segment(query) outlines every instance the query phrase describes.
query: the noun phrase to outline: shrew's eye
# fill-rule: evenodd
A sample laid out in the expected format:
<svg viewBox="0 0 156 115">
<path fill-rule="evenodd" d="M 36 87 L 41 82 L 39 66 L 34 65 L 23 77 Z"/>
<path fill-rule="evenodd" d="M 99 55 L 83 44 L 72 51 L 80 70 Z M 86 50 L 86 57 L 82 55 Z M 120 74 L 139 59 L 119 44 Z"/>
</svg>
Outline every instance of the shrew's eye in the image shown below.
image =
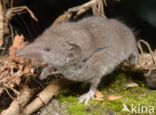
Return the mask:
<svg viewBox="0 0 156 115">
<path fill-rule="evenodd" d="M 44 48 L 44 51 L 50 51 L 51 49 L 47 47 L 48 48 Z"/>
</svg>

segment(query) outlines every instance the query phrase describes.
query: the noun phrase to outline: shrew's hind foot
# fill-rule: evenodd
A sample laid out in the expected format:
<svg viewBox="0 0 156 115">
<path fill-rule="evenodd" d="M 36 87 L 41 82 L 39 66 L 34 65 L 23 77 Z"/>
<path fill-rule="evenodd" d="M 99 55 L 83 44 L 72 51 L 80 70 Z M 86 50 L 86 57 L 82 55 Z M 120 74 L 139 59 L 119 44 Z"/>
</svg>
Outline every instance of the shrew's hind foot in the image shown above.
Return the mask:
<svg viewBox="0 0 156 115">
<path fill-rule="evenodd" d="M 79 101 L 80 103 L 84 103 L 85 105 L 88 104 L 89 100 L 93 99 L 95 94 L 95 91 L 90 90 L 90 91 L 84 94 L 79 97 Z"/>
</svg>

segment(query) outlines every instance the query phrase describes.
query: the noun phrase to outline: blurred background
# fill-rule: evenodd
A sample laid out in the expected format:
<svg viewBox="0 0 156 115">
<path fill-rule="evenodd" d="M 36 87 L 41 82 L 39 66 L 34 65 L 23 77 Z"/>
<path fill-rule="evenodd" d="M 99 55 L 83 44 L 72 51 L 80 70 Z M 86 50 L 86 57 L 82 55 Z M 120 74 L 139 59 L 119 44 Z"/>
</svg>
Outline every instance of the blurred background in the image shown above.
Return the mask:
<svg viewBox="0 0 156 115">
<path fill-rule="evenodd" d="M 107 0 L 107 6 L 105 6 L 105 12 L 107 17 L 110 18 L 115 18 L 120 20 L 131 28 L 134 32 L 138 40 L 139 39 L 143 39 L 147 40 L 154 49 L 156 48 L 156 19 L 156 0 Z M 69 8 L 82 4 L 88 1 L 89 0 L 14 0 L 14 6 L 18 6 L 25 5 L 29 7 L 33 12 L 38 19 L 40 21 L 36 22 L 26 13 L 18 15 L 17 15 L 12 19 L 11 23 L 15 29 L 17 29 L 19 33 L 23 33 L 26 38 L 28 41 L 32 41 L 39 35 L 48 27 L 50 26 L 57 17 L 63 13 Z M 85 16 L 92 15 L 89 12 L 85 14 Z"/>
</svg>

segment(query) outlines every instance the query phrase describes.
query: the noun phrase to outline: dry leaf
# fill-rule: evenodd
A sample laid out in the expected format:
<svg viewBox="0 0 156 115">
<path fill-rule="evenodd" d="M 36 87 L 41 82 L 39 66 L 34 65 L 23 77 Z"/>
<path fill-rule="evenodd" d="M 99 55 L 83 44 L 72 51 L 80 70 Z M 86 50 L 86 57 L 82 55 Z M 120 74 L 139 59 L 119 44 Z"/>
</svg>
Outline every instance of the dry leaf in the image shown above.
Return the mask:
<svg viewBox="0 0 156 115">
<path fill-rule="evenodd" d="M 6 62 L 1 65 L 3 65 L 0 70 L 0 92 L 1 90 L 0 94 L 1 96 L 2 90 L 10 88 L 8 89 L 10 89 L 17 94 L 16 87 L 17 86 L 19 86 L 22 80 L 25 80 L 22 78 L 26 78 L 28 75 L 32 75 L 31 71 L 30 73 L 31 67 L 31 61 L 28 60 L 21 57 L 16 57 L 15 55 L 17 51 L 24 47 L 24 39 L 23 35 L 16 35 L 14 39 L 13 40 L 13 44 L 10 48 L 9 51 L 10 51 L 9 55 L 10 54 L 8 58 L 6 58 L 8 59 L 3 61 Z"/>
<path fill-rule="evenodd" d="M 132 82 L 130 83 L 128 83 L 124 86 L 127 88 L 131 88 L 140 86 L 136 83 Z"/>
<path fill-rule="evenodd" d="M 14 37 L 13 44 L 10 48 L 9 50 L 10 52 L 10 56 L 15 56 L 15 53 L 19 50 L 23 48 L 25 46 L 24 41 L 24 36 L 22 35 L 17 35 Z"/>
<path fill-rule="evenodd" d="M 23 73 L 23 74 L 27 74 L 30 73 L 31 69 L 31 62 L 27 62 L 27 63 L 24 68 Z"/>
<path fill-rule="evenodd" d="M 102 101 L 103 99 L 103 95 L 98 89 L 95 94 L 95 98 L 93 98 L 97 101 Z"/>
<path fill-rule="evenodd" d="M 118 96 L 110 95 L 112 96 L 108 96 L 108 100 L 112 101 L 117 100 L 121 98 L 122 98 L 122 96 Z"/>
</svg>

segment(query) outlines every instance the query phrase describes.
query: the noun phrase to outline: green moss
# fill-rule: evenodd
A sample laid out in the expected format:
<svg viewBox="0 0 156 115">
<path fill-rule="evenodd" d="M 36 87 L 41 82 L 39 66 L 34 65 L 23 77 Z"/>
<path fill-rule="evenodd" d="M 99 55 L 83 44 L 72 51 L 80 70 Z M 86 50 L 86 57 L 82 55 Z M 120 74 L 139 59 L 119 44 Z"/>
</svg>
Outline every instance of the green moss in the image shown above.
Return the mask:
<svg viewBox="0 0 156 115">
<path fill-rule="evenodd" d="M 104 100 L 99 102 L 94 100 L 90 101 L 88 105 L 79 104 L 76 96 L 66 96 L 63 92 L 59 97 L 59 99 L 61 103 L 65 103 L 67 105 L 67 109 L 70 115 L 95 115 L 104 114 L 109 113 L 107 114 L 113 113 L 111 114 L 116 113 L 120 115 L 130 114 L 130 115 L 134 113 L 135 111 L 132 112 L 132 107 L 135 107 L 137 110 L 137 112 L 142 112 L 141 109 L 142 106 L 147 107 L 148 111 L 146 112 L 149 112 L 151 108 L 149 107 L 153 107 L 155 109 L 154 111 L 156 112 L 156 91 L 152 90 L 150 90 L 141 84 L 139 87 L 135 87 L 127 89 L 126 90 L 125 85 L 133 80 L 131 79 L 123 73 L 120 73 L 112 75 L 108 76 L 108 77 L 112 76 L 113 78 L 115 75 L 115 81 L 111 83 L 107 86 L 103 87 L 101 84 L 99 90 L 103 93 L 104 97 Z M 114 101 L 109 101 L 107 97 L 111 96 L 110 95 L 118 96 L 122 96 L 123 97 L 119 99 Z M 125 106 L 130 110 L 130 112 L 122 111 L 124 105 Z M 140 114 L 150 114 L 145 112 L 147 111 L 142 111 L 144 112 Z M 70 93 L 68 92 L 67 92 L 65 93 Z"/>
<path fill-rule="evenodd" d="M 64 98 L 66 97 L 60 96 L 59 98 L 61 102 L 65 103 L 69 106 L 67 107 L 69 114 L 73 115 L 71 114 L 78 115 L 85 115 L 86 113 L 85 109 L 87 108 L 83 105 L 79 103 L 78 102 L 77 98 L 71 96 Z"/>
</svg>

